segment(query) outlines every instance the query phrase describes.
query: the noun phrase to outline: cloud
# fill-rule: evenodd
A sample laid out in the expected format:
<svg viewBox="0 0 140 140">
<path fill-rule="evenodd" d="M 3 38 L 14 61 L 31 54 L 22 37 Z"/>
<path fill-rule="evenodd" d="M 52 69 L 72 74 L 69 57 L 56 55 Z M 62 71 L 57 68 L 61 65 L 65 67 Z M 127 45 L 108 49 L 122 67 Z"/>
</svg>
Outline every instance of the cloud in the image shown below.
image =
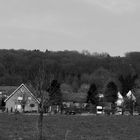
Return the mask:
<svg viewBox="0 0 140 140">
<path fill-rule="evenodd" d="M 90 4 L 96 5 L 107 10 L 112 12 L 115 13 L 119 14 L 129 12 L 134 12 L 136 9 L 136 4 L 135 2 L 137 1 L 133 0 L 84 0 L 84 1 L 89 3 Z"/>
</svg>

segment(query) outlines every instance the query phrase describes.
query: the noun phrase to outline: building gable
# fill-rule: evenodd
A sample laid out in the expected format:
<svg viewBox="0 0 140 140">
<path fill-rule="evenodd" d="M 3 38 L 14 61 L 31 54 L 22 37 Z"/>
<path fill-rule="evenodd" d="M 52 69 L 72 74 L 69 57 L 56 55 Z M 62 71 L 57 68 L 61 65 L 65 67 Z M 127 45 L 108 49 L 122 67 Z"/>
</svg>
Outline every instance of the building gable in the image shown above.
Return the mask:
<svg viewBox="0 0 140 140">
<path fill-rule="evenodd" d="M 32 97 L 32 101 L 33 100 L 39 104 L 39 102 L 35 97 L 24 84 L 21 84 L 9 97 L 8 95 L 8 99 L 7 97 L 5 101 L 6 103 L 7 101 L 15 96 L 17 98 L 23 98 L 23 96 L 27 98 L 30 97 L 28 98 Z"/>
</svg>

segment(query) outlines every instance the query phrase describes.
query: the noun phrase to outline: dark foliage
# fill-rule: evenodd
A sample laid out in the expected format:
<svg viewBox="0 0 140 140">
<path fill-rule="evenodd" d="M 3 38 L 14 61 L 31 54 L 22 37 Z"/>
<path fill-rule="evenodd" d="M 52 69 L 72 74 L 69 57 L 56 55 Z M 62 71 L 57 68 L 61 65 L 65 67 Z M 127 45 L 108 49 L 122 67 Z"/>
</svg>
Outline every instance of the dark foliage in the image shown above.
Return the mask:
<svg viewBox="0 0 140 140">
<path fill-rule="evenodd" d="M 128 92 L 130 90 L 134 87 L 135 83 L 135 81 L 138 77 L 138 75 L 132 75 L 130 74 L 124 77 L 122 74 L 119 78 L 120 83 L 121 81 L 122 89 L 122 95 L 125 96 Z"/>
<path fill-rule="evenodd" d="M 96 54 L 98 53 L 91 55 L 92 54 L 86 52 L 80 53 L 76 51 L 62 51 L 54 52 L 46 50 L 46 52 L 42 52 L 38 50 L 29 51 L 25 50 L 0 50 L 0 86 L 5 85 L 11 85 L 9 86 L 19 85 L 22 83 L 29 83 L 32 85 L 37 85 L 35 84 L 36 80 L 36 77 L 38 74 L 43 62 L 43 67 L 46 77 L 46 78 L 51 76 L 49 75 L 53 75 L 52 79 L 56 79 L 59 83 L 66 83 L 71 85 L 75 92 L 77 91 L 81 84 L 85 83 L 90 84 L 92 84 L 93 80 L 90 80 L 90 76 L 93 72 L 94 77 L 96 75 L 95 72 L 101 67 L 109 72 L 113 73 L 116 77 L 116 78 L 120 80 L 122 86 L 123 94 L 124 96 L 130 87 L 132 88 L 134 83 L 135 79 L 133 75 L 138 75 L 139 78 L 140 68 L 139 62 L 140 58 L 140 53 L 138 52 L 129 53 L 124 57 L 112 57 L 107 54 Z M 48 83 L 44 83 L 44 89 L 46 88 L 45 85 L 48 85 Z M 101 81 L 96 78 L 95 81 Z M 105 80 L 100 80 L 103 81 Z"/>
<path fill-rule="evenodd" d="M 115 103 L 117 99 L 117 94 L 118 90 L 117 85 L 113 82 L 112 81 L 108 83 L 105 91 L 105 101 L 113 103 Z"/>
<path fill-rule="evenodd" d="M 5 107 L 5 103 L 4 100 L 6 99 L 2 98 L 1 103 L 1 105 L 0 106 Z"/>
<path fill-rule="evenodd" d="M 4 101 L 6 99 L 3 97 L 1 98 L 0 99 L 0 111 L 1 109 L 4 113 L 5 109 L 5 105 L 6 105 Z"/>
<path fill-rule="evenodd" d="M 140 62 L 139 64 L 140 60 L 140 52 L 130 52 L 126 54 L 127 63 L 128 61 L 129 63 L 135 70 L 138 75 L 140 72 Z"/>
<path fill-rule="evenodd" d="M 97 104 L 97 97 L 98 99 L 97 94 L 97 88 L 95 84 L 93 83 L 92 83 L 89 89 L 87 97 L 87 103 Z"/>
<path fill-rule="evenodd" d="M 53 80 L 51 83 L 51 85 L 48 90 L 49 94 L 49 100 L 50 104 L 55 105 L 61 105 L 62 103 L 62 95 L 60 91 L 60 84 L 56 81 L 58 80 Z"/>
</svg>

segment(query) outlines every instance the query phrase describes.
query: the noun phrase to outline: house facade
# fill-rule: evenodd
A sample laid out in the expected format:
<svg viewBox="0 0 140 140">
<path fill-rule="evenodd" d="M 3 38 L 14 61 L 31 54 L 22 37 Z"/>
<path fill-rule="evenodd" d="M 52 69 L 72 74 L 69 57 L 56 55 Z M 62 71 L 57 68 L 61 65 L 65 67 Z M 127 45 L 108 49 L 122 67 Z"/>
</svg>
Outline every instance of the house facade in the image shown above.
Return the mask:
<svg viewBox="0 0 140 140">
<path fill-rule="evenodd" d="M 5 103 L 6 104 L 5 108 L 7 112 L 38 112 L 39 106 L 39 102 L 36 98 L 27 87 L 23 84 L 21 84 L 16 90 L 11 93 L 11 95 L 10 95 L 6 98 Z"/>
</svg>

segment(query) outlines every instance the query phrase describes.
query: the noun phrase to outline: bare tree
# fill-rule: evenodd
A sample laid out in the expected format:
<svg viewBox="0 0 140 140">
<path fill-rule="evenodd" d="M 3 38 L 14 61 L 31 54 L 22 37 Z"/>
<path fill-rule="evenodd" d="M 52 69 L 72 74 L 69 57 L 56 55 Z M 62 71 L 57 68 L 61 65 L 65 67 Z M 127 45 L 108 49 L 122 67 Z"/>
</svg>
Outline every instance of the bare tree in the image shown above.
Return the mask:
<svg viewBox="0 0 140 140">
<path fill-rule="evenodd" d="M 47 91 L 52 80 L 52 76 L 50 73 L 48 76 L 46 72 L 45 71 L 44 63 L 39 69 L 38 75 L 36 76 L 35 81 L 35 89 L 39 96 L 40 101 L 39 108 L 39 115 L 38 122 L 39 140 L 42 140 L 43 138 L 43 130 L 42 132 L 43 126 L 43 120 L 44 106 L 45 108 L 48 104 L 49 106 L 49 95 Z"/>
</svg>

